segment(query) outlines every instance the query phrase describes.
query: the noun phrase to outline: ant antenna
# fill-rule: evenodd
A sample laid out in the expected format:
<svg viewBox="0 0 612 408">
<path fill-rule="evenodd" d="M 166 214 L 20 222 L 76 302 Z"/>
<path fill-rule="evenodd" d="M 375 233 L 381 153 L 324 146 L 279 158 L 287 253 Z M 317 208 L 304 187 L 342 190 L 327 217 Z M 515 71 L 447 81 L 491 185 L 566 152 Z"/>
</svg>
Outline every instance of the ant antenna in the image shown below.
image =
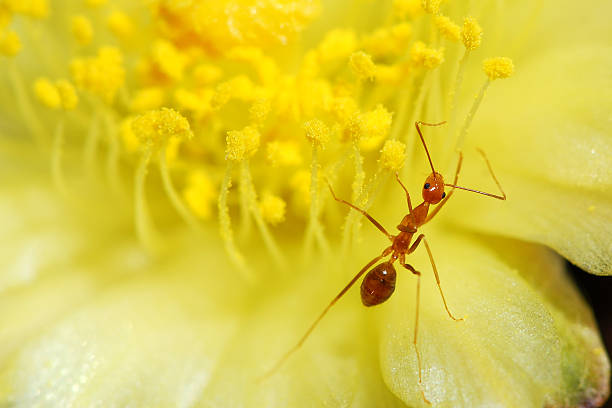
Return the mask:
<svg viewBox="0 0 612 408">
<path fill-rule="evenodd" d="M 432 126 L 438 126 L 442 125 L 446 123 L 446 121 L 439 122 L 434 124 L 430 123 L 426 123 L 421 121 L 415 121 L 415 126 L 419 135 L 426 152 L 431 168 L 435 179 L 435 174 L 436 174 L 430 155 L 421 131 L 419 125 Z"/>
<path fill-rule="evenodd" d="M 481 191 L 460 186 L 453 184 L 443 184 L 447 186 L 460 189 L 473 192 L 494 198 L 501 200 L 506 200 L 506 195 L 493 171 L 489 161 L 486 156 L 484 152 L 479 148 L 476 149 L 480 153 L 484 160 L 492 177 L 500 191 L 501 191 L 502 195 L 498 195 Z"/>
</svg>

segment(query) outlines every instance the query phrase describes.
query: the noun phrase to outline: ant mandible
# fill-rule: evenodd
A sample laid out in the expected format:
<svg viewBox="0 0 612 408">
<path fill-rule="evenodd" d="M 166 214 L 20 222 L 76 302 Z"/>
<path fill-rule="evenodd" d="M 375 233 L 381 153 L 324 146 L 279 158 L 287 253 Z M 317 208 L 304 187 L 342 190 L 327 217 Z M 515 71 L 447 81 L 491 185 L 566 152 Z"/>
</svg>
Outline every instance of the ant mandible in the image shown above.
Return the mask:
<svg viewBox="0 0 612 408">
<path fill-rule="evenodd" d="M 423 399 L 426 403 L 430 403 L 425 396 L 422 385 L 422 377 L 421 356 L 417 345 L 420 293 L 420 282 L 421 272 L 405 262 L 405 257 L 415 251 L 422 241 L 425 245 L 446 312 L 453 321 L 460 321 L 464 319 L 454 317 L 448 307 L 440 282 L 439 276 L 430 247 L 424 234 L 419 234 L 413 243 L 412 239 L 419 227 L 427 223 L 435 216 L 451 197 L 455 189 L 465 190 L 502 200 L 506 200 L 506 195 L 497 179 L 487 158 L 483 151 L 478 149 L 484 160 L 492 177 L 503 195 L 497 195 L 457 185 L 464 155 L 460 152 L 453 184 L 445 183 L 442 175 L 435 171 L 429 152 L 421 131 L 420 125 L 431 126 L 445 125 L 445 121 L 438 123 L 428 123 L 417 121 L 415 126 L 426 153 L 432 172 L 426 179 L 422 191 L 423 202 L 416 207 L 412 207 L 411 199 L 408 191 L 396 173 L 396 180 L 405 192 L 409 213 L 405 215 L 397 227 L 400 232 L 396 235 L 392 235 L 378 222 L 364 210 L 347 201 L 337 198 L 330 184 L 327 184 L 333 197 L 336 201 L 343 203 L 362 214 L 391 241 L 391 246 L 387 247 L 382 253 L 367 263 L 326 307 L 296 344 L 282 356 L 280 360 L 261 378 L 266 378 L 277 370 L 286 360 L 289 356 L 299 349 L 321 320 L 335 303 L 348 291 L 361 276 L 380 260 L 390 255 L 389 259 L 377 265 L 367 273 L 361 284 L 361 299 L 364 306 L 369 307 L 383 303 L 394 293 L 396 281 L 396 271 L 393 264 L 398 261 L 401 266 L 408 270 L 417 277 L 416 294 L 416 312 L 413 342 L 417 359 L 419 374 L 419 385 Z M 444 191 L 445 186 L 452 188 L 447 195 Z M 431 205 L 437 205 L 430 214 L 429 209 Z"/>
</svg>

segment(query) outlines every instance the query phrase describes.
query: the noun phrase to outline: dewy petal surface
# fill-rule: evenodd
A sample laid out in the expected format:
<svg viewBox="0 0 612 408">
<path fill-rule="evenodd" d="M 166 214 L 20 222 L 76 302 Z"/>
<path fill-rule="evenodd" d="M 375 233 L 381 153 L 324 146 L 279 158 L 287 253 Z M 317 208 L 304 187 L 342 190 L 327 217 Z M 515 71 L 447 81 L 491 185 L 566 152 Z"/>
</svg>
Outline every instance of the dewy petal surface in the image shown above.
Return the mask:
<svg viewBox="0 0 612 408">
<path fill-rule="evenodd" d="M 453 322 L 446 314 L 424 249 L 410 258 L 410 263 L 423 273 L 420 329 L 418 342 L 423 362 L 423 385 L 426 396 L 434 406 L 448 407 L 503 406 L 538 407 L 547 406 L 585 406 L 601 403 L 607 394 L 609 365 L 591 314 L 566 276 L 562 260 L 547 249 L 513 241 L 482 236 L 445 232 L 435 229 L 431 243 L 449 306 L 455 315 L 466 317 L 465 321 Z M 386 383 L 408 406 L 426 406 L 419 392 L 417 362 L 413 344 L 415 278 L 407 273 L 399 275 L 397 294 L 375 318 L 380 321 L 381 339 L 380 350 L 381 366 Z"/>
</svg>

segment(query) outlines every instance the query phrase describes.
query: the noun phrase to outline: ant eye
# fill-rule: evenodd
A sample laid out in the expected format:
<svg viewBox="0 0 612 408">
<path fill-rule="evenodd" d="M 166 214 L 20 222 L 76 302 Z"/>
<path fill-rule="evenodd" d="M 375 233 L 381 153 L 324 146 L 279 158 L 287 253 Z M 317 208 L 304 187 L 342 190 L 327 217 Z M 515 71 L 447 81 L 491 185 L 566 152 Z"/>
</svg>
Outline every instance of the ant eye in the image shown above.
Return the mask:
<svg viewBox="0 0 612 408">
<path fill-rule="evenodd" d="M 424 188 L 425 189 L 429 189 L 430 188 L 430 184 L 429 183 L 425 183 Z"/>
<path fill-rule="evenodd" d="M 442 197 L 443 198 L 445 198 L 446 194 L 447 193 L 443 192 Z"/>
</svg>

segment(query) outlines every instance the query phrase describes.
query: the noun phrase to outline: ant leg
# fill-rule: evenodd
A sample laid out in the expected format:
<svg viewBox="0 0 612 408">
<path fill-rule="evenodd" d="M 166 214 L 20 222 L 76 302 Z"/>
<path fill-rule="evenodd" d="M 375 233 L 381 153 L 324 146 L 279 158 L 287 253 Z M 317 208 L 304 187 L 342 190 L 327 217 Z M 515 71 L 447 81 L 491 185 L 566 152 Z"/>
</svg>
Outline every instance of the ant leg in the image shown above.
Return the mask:
<svg viewBox="0 0 612 408">
<path fill-rule="evenodd" d="M 386 231 L 386 229 L 365 211 L 361 209 L 349 202 L 345 200 L 337 198 L 330 184 L 328 183 L 329 189 L 334 199 L 339 202 L 343 203 L 349 206 L 364 215 L 369 221 L 392 241 L 394 237 Z"/>
<path fill-rule="evenodd" d="M 507 197 L 493 171 L 489 161 L 484 153 L 481 149 L 477 149 L 482 156 L 488 168 L 489 172 L 496 184 L 502 194 L 500 195 L 494 194 L 457 185 L 456 186 L 456 182 L 453 184 L 444 184 L 447 186 L 464 190 L 469 191 L 487 196 L 501 200 L 506 200 Z"/>
<path fill-rule="evenodd" d="M 438 287 L 443 301 L 444 306 L 450 318 L 456 321 L 461 321 L 465 319 L 461 318 L 457 318 L 453 316 L 449 309 L 444 295 L 442 290 L 437 268 L 434 261 L 432 253 L 424 234 L 420 234 L 418 237 L 406 253 L 407 255 L 415 251 L 422 240 L 425 244 L 432 267 L 436 281 Z"/>
<path fill-rule="evenodd" d="M 430 221 L 440 210 L 443 207 L 453 194 L 455 190 L 455 186 L 457 185 L 459 174 L 461 170 L 463 158 L 462 152 L 459 152 L 459 158 L 454 178 L 453 187 L 447 195 L 433 210 L 427 217 L 424 224 Z"/>
<path fill-rule="evenodd" d="M 417 342 L 418 336 L 419 317 L 420 301 L 420 287 L 421 273 L 409 264 L 405 264 L 405 255 L 401 254 L 399 261 L 402 266 L 412 272 L 417 277 L 416 296 L 416 303 L 415 320 L 413 342 L 414 347 L 417 358 L 418 368 L 419 386 L 423 399 L 427 404 L 431 404 L 425 395 L 422 383 L 422 363 L 420 353 Z"/>
<path fill-rule="evenodd" d="M 257 381 L 261 381 L 275 373 L 292 354 L 300 348 L 318 324 L 331 308 L 354 284 L 366 271 L 382 258 L 388 255 L 392 252 L 392 247 L 389 247 L 383 251 L 382 254 L 376 257 L 366 264 L 343 289 L 340 291 L 311 325 L 305 333 L 296 344 L 283 355 L 275 365 L 260 377 L 259 377 Z"/>
<path fill-rule="evenodd" d="M 501 186 L 501 185 L 498 180 L 494 173 L 489 161 L 485 154 L 485 153 L 482 149 L 478 148 L 477 147 L 477 151 L 480 153 L 484 160 L 492 177 L 502 194 L 502 196 L 501 197 L 496 195 L 490 195 L 492 196 L 499 199 L 504 200 L 506 199 L 506 195 Z"/>
<path fill-rule="evenodd" d="M 412 215 L 413 211 L 413 210 L 409 193 L 407 189 L 402 182 L 399 177 L 398 173 L 396 171 L 395 176 L 397 181 L 405 192 L 406 196 L 407 203 L 408 205 L 409 211 Z"/>
</svg>

